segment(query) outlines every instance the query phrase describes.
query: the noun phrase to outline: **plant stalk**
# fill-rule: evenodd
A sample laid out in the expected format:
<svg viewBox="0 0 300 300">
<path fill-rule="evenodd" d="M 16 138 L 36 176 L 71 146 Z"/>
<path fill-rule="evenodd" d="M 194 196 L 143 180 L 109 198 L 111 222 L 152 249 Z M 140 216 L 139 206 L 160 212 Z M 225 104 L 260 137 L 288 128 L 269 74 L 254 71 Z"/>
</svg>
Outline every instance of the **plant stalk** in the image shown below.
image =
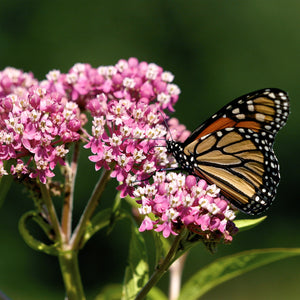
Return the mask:
<svg viewBox="0 0 300 300">
<path fill-rule="evenodd" d="M 84 293 L 82 284 L 80 274 L 78 263 L 78 251 L 66 251 L 68 252 L 63 252 L 59 254 L 59 262 L 64 283 L 66 294 L 65 300 L 86 300 Z"/>
<path fill-rule="evenodd" d="M 86 227 L 96 208 L 99 202 L 99 200 L 110 178 L 110 174 L 111 174 L 113 168 L 109 170 L 104 169 L 102 174 L 98 182 L 95 187 L 86 207 L 74 232 L 70 242 L 72 250 L 73 249 L 78 250 L 80 247 L 81 240 L 85 231 Z"/>
<path fill-rule="evenodd" d="M 67 242 L 70 240 L 72 228 L 72 216 L 74 197 L 75 180 L 77 172 L 80 144 L 78 141 L 74 146 L 74 150 L 72 159 L 71 166 L 67 165 L 66 168 L 65 173 L 66 171 L 65 178 L 65 195 L 63 207 L 62 212 L 62 217 L 61 222 L 62 232 L 64 233 L 65 241 Z"/>
<path fill-rule="evenodd" d="M 140 300 L 144 299 L 151 289 L 151 288 L 155 286 L 156 284 L 165 273 L 168 269 L 172 261 L 175 256 L 178 249 L 179 244 L 182 238 L 185 234 L 185 229 L 183 229 L 175 238 L 168 253 L 164 259 L 159 265 L 156 269 L 147 283 L 142 289 L 137 296 L 135 300 Z"/>
<path fill-rule="evenodd" d="M 52 227 L 53 225 L 53 229 L 57 238 L 56 240 L 61 243 L 62 243 L 62 234 L 60 226 L 54 206 L 50 195 L 48 186 L 39 182 L 39 184 L 42 196 L 47 209 L 51 222 Z"/>
<path fill-rule="evenodd" d="M 179 295 L 180 295 L 181 285 L 182 274 L 185 262 L 187 256 L 187 252 L 186 252 L 176 260 L 174 262 L 170 267 L 169 269 L 170 273 L 169 295 L 169 300 L 174 300 L 178 299 Z"/>
</svg>

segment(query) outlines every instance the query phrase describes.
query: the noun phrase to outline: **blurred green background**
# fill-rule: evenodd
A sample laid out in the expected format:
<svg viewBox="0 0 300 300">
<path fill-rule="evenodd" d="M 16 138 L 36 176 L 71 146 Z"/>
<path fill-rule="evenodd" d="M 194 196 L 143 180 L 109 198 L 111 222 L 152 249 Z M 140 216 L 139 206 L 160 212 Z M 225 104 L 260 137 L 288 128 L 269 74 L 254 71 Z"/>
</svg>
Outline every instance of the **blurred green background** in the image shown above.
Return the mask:
<svg viewBox="0 0 300 300">
<path fill-rule="evenodd" d="M 41 81 L 49 70 L 56 69 L 66 73 L 75 62 L 88 62 L 94 67 L 114 64 L 121 58 L 135 57 L 148 62 L 154 62 L 173 73 L 182 93 L 176 107 L 175 116 L 191 130 L 232 99 L 253 90 L 268 87 L 276 87 L 289 91 L 292 113 L 285 128 L 279 133 L 274 147 L 280 162 L 282 178 L 276 201 L 267 213 L 268 217 L 264 223 L 252 230 L 237 235 L 230 246 L 220 246 L 216 255 L 211 255 L 199 245 L 190 252 L 184 273 L 185 279 L 206 264 L 219 257 L 247 249 L 271 247 L 300 247 L 299 226 L 300 198 L 296 189 L 299 179 L 300 128 L 299 124 L 300 104 L 299 68 L 300 64 L 300 2 L 291 0 L 213 1 L 196 0 L 184 1 L 147 0 L 141 1 L 80 1 L 0 0 L 0 69 L 10 66 L 33 72 Z M 32 203 L 22 192 L 22 186 L 14 185 L 0 211 L 0 289 L 12 299 L 20 300 L 51 299 L 64 299 L 64 294 L 57 258 L 34 252 L 24 243 L 18 232 L 18 220 L 23 213 L 32 208 Z M 293 258 L 264 267 L 223 284 L 218 288 L 208 293 L 203 299 L 299 299 L 300 258 Z M 127 258 L 128 240 L 130 236 L 128 223 L 124 222 L 116 226 L 110 237 L 101 232 L 89 242 L 80 254 L 80 266 L 88 299 L 92 299 L 107 283 L 121 283 Z M 87 161 L 88 150 L 82 154 L 78 180 L 75 220 L 79 215 L 99 173 L 95 173 L 92 164 Z M 100 206 L 108 206 L 114 194 L 112 183 Z M 167 292 L 167 275 L 158 285 Z"/>
</svg>

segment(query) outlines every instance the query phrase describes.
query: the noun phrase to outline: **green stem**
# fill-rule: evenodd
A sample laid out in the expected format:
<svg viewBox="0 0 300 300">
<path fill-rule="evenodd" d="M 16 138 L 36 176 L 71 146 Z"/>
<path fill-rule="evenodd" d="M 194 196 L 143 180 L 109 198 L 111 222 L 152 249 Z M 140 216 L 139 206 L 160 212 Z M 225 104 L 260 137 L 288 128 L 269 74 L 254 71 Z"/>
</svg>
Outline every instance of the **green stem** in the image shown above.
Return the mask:
<svg viewBox="0 0 300 300">
<path fill-rule="evenodd" d="M 82 238 L 85 232 L 86 227 L 96 208 L 99 202 L 99 200 L 110 178 L 110 174 L 111 174 L 113 168 L 109 169 L 111 170 L 106 170 L 104 169 L 102 174 L 98 182 L 95 187 L 86 207 L 76 228 L 70 242 L 72 249 L 79 249 Z"/>
<path fill-rule="evenodd" d="M 81 143 L 77 142 L 74 147 L 73 157 L 72 159 L 71 166 L 67 165 L 65 168 L 65 195 L 63 207 L 62 212 L 61 224 L 62 232 L 64 233 L 65 241 L 67 242 L 70 240 L 72 227 L 72 216 L 74 196 L 75 179 L 76 177 L 78 163 L 79 153 L 80 147 L 79 149 L 80 144 Z"/>
<path fill-rule="evenodd" d="M 60 226 L 55 209 L 49 191 L 48 186 L 39 182 L 39 184 L 42 196 L 45 204 L 47 208 L 48 212 L 53 228 L 54 231 L 57 238 L 56 240 L 61 243 L 62 241 L 62 235 Z"/>
<path fill-rule="evenodd" d="M 173 261 L 173 259 L 175 256 L 178 249 L 179 244 L 182 238 L 185 234 L 185 229 L 183 229 L 175 238 L 168 253 L 162 262 L 156 269 L 147 283 L 142 289 L 137 296 L 135 300 L 140 300 L 144 299 L 151 289 L 151 288 L 155 286 L 156 284 L 165 273 L 168 269 Z"/>
<path fill-rule="evenodd" d="M 59 262 L 62 274 L 66 292 L 66 298 L 64 299 L 71 300 L 86 300 L 84 293 L 80 275 L 78 264 L 78 251 L 69 251 L 67 252 L 63 252 L 59 254 Z"/>
</svg>

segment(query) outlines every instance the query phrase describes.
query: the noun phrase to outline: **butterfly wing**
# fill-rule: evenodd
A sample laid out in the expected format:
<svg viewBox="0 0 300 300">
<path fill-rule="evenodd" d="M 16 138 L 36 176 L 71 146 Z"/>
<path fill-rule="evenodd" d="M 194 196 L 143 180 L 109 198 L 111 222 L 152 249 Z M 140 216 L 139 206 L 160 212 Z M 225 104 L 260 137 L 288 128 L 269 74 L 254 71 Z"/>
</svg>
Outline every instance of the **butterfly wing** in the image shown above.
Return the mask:
<svg viewBox="0 0 300 300">
<path fill-rule="evenodd" d="M 195 140 L 201 137 L 218 130 L 230 127 L 236 127 L 249 128 L 257 132 L 266 132 L 276 134 L 286 123 L 289 112 L 289 102 L 287 93 L 282 90 L 273 88 L 269 88 L 256 91 L 242 96 L 234 100 L 221 109 L 215 114 L 197 128 L 184 143 L 184 146 Z"/>
<path fill-rule="evenodd" d="M 195 162 L 193 173 L 205 179 L 210 183 L 214 183 L 221 189 L 221 193 L 237 207 L 248 214 L 257 214 L 263 212 L 273 201 L 280 178 L 278 162 L 273 150 L 274 137 L 286 122 L 289 112 L 289 102 L 287 94 L 283 91 L 278 89 L 264 89 L 243 96 L 231 102 L 219 111 L 194 131 L 191 135 L 183 144 L 183 153 Z"/>
</svg>

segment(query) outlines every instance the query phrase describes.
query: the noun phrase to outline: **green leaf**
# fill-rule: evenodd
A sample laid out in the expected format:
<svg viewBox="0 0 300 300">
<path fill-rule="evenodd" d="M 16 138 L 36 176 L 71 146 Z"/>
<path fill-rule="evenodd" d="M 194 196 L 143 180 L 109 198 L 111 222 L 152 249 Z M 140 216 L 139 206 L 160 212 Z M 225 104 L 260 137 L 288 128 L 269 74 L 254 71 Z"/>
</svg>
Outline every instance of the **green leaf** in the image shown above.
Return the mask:
<svg viewBox="0 0 300 300">
<path fill-rule="evenodd" d="M 33 211 L 30 211 L 26 213 L 20 218 L 19 225 L 19 230 L 24 240 L 27 244 L 28 246 L 37 251 L 43 252 L 50 255 L 55 255 L 55 256 L 59 254 L 58 245 L 58 244 L 47 245 L 32 236 L 27 228 L 26 223 L 30 220 L 32 220 L 37 223 L 40 227 L 46 234 L 50 239 L 51 231 L 51 226 L 43 220 L 43 219 L 37 212 Z"/>
<path fill-rule="evenodd" d="M 155 232 L 156 231 L 151 231 L 151 232 L 153 236 L 155 247 L 155 265 L 159 265 L 158 264 L 162 258 L 166 256 L 170 248 L 170 244 L 169 239 L 164 238 L 161 233 Z"/>
<path fill-rule="evenodd" d="M 108 235 L 112 231 L 115 224 L 118 219 L 119 213 L 120 215 L 121 203 L 120 192 L 118 192 L 115 197 L 111 213 L 110 217 L 110 221 L 107 232 L 108 232 Z"/>
<path fill-rule="evenodd" d="M 117 300 L 121 299 L 122 295 L 122 285 L 116 284 L 112 284 L 104 287 L 101 292 L 96 296 L 95 300 Z M 147 300 L 158 300 L 156 299 L 163 300 L 168 300 L 168 298 L 159 288 L 155 287 L 153 287 L 147 296 Z"/>
<path fill-rule="evenodd" d="M 129 248 L 129 255 L 128 260 L 129 264 L 126 268 L 123 288 L 122 299 L 125 300 L 130 299 L 134 299 L 138 293 L 141 288 L 146 284 L 148 280 L 149 272 L 148 261 L 145 242 L 142 235 L 132 223 L 132 231 L 130 243 Z"/>
<path fill-rule="evenodd" d="M 187 283 L 183 287 L 179 300 L 195 300 L 216 286 L 224 282 L 261 266 L 286 258 L 300 255 L 300 248 L 275 248 L 273 249 L 262 249 L 246 251 L 230 256 L 225 257 L 217 260 L 213 263 L 202 269 L 189 279 Z"/>
<path fill-rule="evenodd" d="M 111 220 L 112 210 L 111 208 L 108 208 L 101 211 L 94 216 L 89 224 L 86 229 L 83 239 L 81 243 L 81 249 L 89 239 L 97 232 L 110 224 Z M 119 214 L 114 216 L 114 222 L 115 222 L 128 216 L 128 213 L 123 210 L 118 213 Z"/>
<path fill-rule="evenodd" d="M 158 300 L 156 299 L 163 300 L 168 300 L 168 297 L 158 288 L 154 286 L 150 291 L 147 296 L 147 300 Z"/>
<path fill-rule="evenodd" d="M 120 284 L 110 284 L 112 285 L 105 286 L 100 293 L 96 296 L 95 300 L 117 300 L 121 299 L 122 291 L 122 285 Z"/>
<path fill-rule="evenodd" d="M 245 219 L 235 220 L 234 222 L 236 226 L 237 228 L 238 226 L 239 232 L 240 232 L 251 229 L 259 224 L 267 218 L 267 216 L 263 216 L 263 217 L 255 219 Z"/>
<path fill-rule="evenodd" d="M 132 207 L 137 208 L 141 206 L 136 202 L 136 198 L 131 198 L 131 197 L 127 195 L 124 199 L 127 200 L 125 201 L 129 203 L 127 204 L 130 204 Z"/>
</svg>

